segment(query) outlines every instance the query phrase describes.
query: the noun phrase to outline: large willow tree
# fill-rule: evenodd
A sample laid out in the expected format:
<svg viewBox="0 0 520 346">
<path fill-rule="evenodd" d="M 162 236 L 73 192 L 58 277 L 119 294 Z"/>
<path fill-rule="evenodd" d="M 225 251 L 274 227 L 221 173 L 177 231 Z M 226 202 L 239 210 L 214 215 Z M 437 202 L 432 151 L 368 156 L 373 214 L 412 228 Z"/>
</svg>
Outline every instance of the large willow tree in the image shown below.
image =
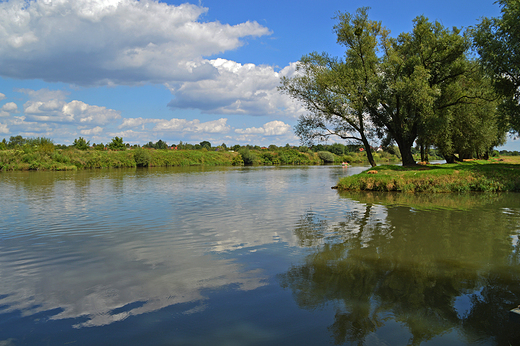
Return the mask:
<svg viewBox="0 0 520 346">
<path fill-rule="evenodd" d="M 303 57 L 299 64 L 298 74 L 292 78 L 284 78 L 280 89 L 303 103 L 311 113 L 300 118 L 295 131 L 302 139 L 337 135 L 343 138 L 358 139 L 369 148 L 367 138 L 375 133 L 393 140 L 399 147 L 403 165 L 414 165 L 415 161 L 412 155 L 412 148 L 416 141 L 423 145 L 438 145 L 443 139 L 450 140 L 450 134 L 446 134 L 446 126 L 457 123 L 452 120 L 463 112 L 471 112 L 476 108 L 460 106 L 478 103 L 492 102 L 496 99 L 483 92 L 481 84 L 465 83 L 476 72 L 467 56 L 471 41 L 458 28 L 446 29 L 438 22 L 431 22 L 423 16 L 416 17 L 412 32 L 400 34 L 397 38 L 391 38 L 388 31 L 379 22 L 368 20 L 368 8 L 359 8 L 355 14 L 339 13 L 335 18 L 339 21 L 334 27 L 338 43 L 345 47 L 344 59 L 332 58 L 325 54 L 313 54 Z M 458 107 L 457 112 L 447 110 Z"/>
<path fill-rule="evenodd" d="M 499 0 L 497 2 L 501 8 L 501 17 L 493 18 L 483 18 L 473 32 L 474 44 L 480 56 L 480 60 L 487 72 L 491 74 L 495 88 L 501 94 L 505 96 L 505 100 L 499 105 L 506 115 L 513 131 L 520 134 L 520 2 L 517 0 Z"/>
</svg>

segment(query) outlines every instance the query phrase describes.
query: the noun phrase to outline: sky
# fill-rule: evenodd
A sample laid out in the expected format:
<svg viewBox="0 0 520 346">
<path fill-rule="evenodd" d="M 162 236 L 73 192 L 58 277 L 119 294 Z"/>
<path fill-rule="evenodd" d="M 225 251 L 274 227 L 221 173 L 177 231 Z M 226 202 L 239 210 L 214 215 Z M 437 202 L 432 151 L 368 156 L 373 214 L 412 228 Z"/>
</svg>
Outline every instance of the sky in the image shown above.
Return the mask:
<svg viewBox="0 0 520 346">
<path fill-rule="evenodd" d="M 325 0 L 321 1 L 293 0 L 234 1 L 229 0 L 166 1 L 136 0 L 0 0 L 0 139 L 15 136 L 52 138 L 56 144 L 70 144 L 80 136 L 94 143 L 108 143 L 114 136 L 123 137 L 125 143 L 140 144 L 162 140 L 170 144 L 209 141 L 213 144 L 298 145 L 299 141 L 292 130 L 299 116 L 306 113 L 302 106 L 277 90 L 282 76 L 292 77 L 296 64 L 303 55 L 316 51 L 341 57 L 344 51 L 337 43 L 332 28 L 336 22 L 333 18 L 337 12 L 355 12 L 358 7 L 370 7 L 369 19 L 381 21 L 393 36 L 412 30 L 414 17 L 423 15 L 448 27 L 467 28 L 477 24 L 482 17 L 500 16 L 500 10 L 493 0 L 400 0 Z M 510 139 L 504 148 L 510 150 L 520 150 L 520 142 Z"/>
</svg>

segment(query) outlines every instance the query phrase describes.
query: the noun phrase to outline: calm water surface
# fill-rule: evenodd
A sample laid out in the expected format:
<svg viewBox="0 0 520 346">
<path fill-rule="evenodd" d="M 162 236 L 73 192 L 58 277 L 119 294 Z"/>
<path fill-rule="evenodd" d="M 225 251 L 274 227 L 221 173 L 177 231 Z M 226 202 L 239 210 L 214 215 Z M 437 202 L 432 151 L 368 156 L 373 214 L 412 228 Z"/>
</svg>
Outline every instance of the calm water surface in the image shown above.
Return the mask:
<svg viewBox="0 0 520 346">
<path fill-rule="evenodd" d="M 17 172 L 0 174 L 0 345 L 322 345 L 326 344 L 365 345 L 520 345 L 520 322 L 510 321 L 509 310 L 520 303 L 520 194 L 424 195 L 341 193 L 331 189 L 340 177 L 361 171 L 362 167 L 323 166 L 319 167 L 173 168 L 63 172 Z"/>
</svg>

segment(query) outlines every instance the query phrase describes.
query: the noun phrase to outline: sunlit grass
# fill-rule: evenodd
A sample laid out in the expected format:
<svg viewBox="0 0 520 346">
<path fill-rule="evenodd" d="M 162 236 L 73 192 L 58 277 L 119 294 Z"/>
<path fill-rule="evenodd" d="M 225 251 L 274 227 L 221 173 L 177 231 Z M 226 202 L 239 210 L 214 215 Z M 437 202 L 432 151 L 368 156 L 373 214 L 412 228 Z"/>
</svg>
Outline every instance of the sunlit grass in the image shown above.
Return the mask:
<svg viewBox="0 0 520 346">
<path fill-rule="evenodd" d="M 520 191 L 520 164 L 507 162 L 509 161 L 497 159 L 490 161 L 477 160 L 462 163 L 408 167 L 388 165 L 384 166 L 378 166 L 354 176 L 342 178 L 338 184 L 338 189 L 348 191 L 387 191 L 410 192 L 431 192 L 435 193 L 481 191 L 489 192 L 508 191 Z M 511 162 L 520 162 L 519 160 Z"/>
</svg>

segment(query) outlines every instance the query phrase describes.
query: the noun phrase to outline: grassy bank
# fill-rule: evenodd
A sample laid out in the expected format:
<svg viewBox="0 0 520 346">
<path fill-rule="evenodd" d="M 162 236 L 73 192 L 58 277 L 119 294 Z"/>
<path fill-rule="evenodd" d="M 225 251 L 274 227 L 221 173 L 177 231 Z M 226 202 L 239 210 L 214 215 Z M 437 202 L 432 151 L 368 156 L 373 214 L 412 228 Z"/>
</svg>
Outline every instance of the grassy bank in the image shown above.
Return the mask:
<svg viewBox="0 0 520 346">
<path fill-rule="evenodd" d="M 192 166 L 201 165 L 213 166 L 224 165 L 240 165 L 244 164 L 263 165 L 281 164 L 286 165 L 312 165 L 324 163 L 315 152 L 303 153 L 295 149 L 287 149 L 276 151 L 252 151 L 245 153 L 226 151 L 209 151 L 205 149 L 197 150 L 154 150 L 140 148 L 136 149 L 119 151 L 80 150 L 75 149 L 41 150 L 25 146 L 17 149 L 0 150 L 0 171 L 29 170 L 69 170 L 103 168 L 144 167 Z"/>
<path fill-rule="evenodd" d="M 359 174 L 343 178 L 338 182 L 338 189 L 345 191 L 383 191 L 412 192 L 431 192 L 435 193 L 476 191 L 483 192 L 516 191 L 520 191 L 520 165 L 515 160 L 507 159 L 499 159 L 491 161 L 472 161 L 463 163 L 409 167 L 396 166 L 392 165 L 380 166 L 367 170 Z"/>
<path fill-rule="evenodd" d="M 0 151 L 0 171 L 25 170 L 70 170 L 100 168 L 117 168 L 143 166 L 155 167 L 205 165 L 231 165 L 234 153 L 198 150 L 183 151 L 139 149 L 135 150 L 115 151 L 77 150 L 73 149 L 59 150 L 49 152 L 34 150 L 13 149 Z"/>
</svg>

